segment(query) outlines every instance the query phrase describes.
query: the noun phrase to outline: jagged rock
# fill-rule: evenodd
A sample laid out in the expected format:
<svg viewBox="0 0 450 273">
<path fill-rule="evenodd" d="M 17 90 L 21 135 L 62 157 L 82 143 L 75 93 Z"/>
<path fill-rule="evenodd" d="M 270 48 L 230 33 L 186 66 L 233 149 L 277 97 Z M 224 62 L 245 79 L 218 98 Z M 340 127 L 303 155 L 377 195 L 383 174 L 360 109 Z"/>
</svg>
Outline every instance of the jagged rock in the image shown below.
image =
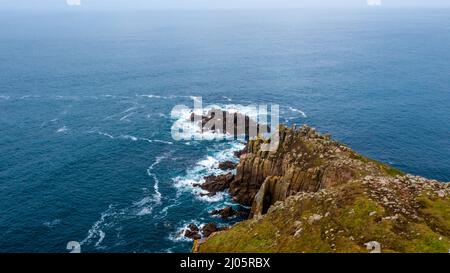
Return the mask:
<svg viewBox="0 0 450 273">
<path fill-rule="evenodd" d="M 231 206 L 229 206 L 222 209 L 215 210 L 211 211 L 211 214 L 214 215 L 220 215 L 222 219 L 227 219 L 234 216 L 242 216 L 247 215 L 247 213 L 233 209 Z"/>
<path fill-rule="evenodd" d="M 220 229 L 218 228 L 216 223 L 207 223 L 209 224 L 205 224 L 202 228 L 202 233 L 204 237 L 208 237 L 213 233 L 219 231 Z"/>
<path fill-rule="evenodd" d="M 260 150 L 263 139 L 250 140 L 247 145 L 247 153 L 241 156 L 241 160 L 237 167 L 237 173 L 235 179 L 230 185 L 230 193 L 235 201 L 247 206 L 253 206 L 251 216 L 264 214 L 276 201 L 282 201 L 287 197 L 299 192 L 315 192 L 322 189 L 345 183 L 366 173 L 381 175 L 385 170 L 375 163 L 363 163 L 359 160 L 354 160 L 353 157 L 359 158 L 352 150 L 340 150 L 341 144 L 330 141 L 328 136 L 324 137 L 308 126 L 304 126 L 299 129 L 280 128 L 280 143 L 277 151 L 269 153 Z M 328 158 L 323 154 L 335 154 Z M 263 186 L 264 182 L 268 185 Z"/>
<path fill-rule="evenodd" d="M 234 179 L 234 175 L 230 173 L 226 174 L 217 176 L 211 176 L 205 177 L 205 181 L 203 184 L 199 185 L 202 189 L 208 191 L 211 195 L 215 195 L 217 192 L 221 192 L 229 188 L 230 184 Z"/>
<path fill-rule="evenodd" d="M 249 152 L 248 151 L 247 144 L 244 149 L 234 152 L 234 155 L 238 158 L 239 158 L 243 155 Z"/>
<path fill-rule="evenodd" d="M 200 121 L 200 125 L 203 131 L 212 131 L 216 133 L 226 133 L 232 135 L 236 138 L 239 136 L 244 135 L 246 140 L 264 133 L 269 132 L 271 130 L 270 126 L 259 124 L 248 116 L 238 112 L 228 112 L 221 109 L 212 109 L 205 115 L 198 115 L 194 113 L 191 114 L 190 119 L 192 122 L 196 121 Z"/>
<path fill-rule="evenodd" d="M 261 150 L 262 139 L 251 140 L 247 143 L 245 152 L 241 155 L 234 179 L 229 179 L 229 192 L 235 201 L 252 207 L 249 219 L 226 231 L 215 233 L 221 244 L 208 244 L 208 240 L 197 243 L 196 251 L 207 252 L 236 252 L 277 251 L 316 252 L 325 250 L 332 252 L 367 252 L 364 244 L 368 241 L 375 239 L 389 252 L 447 252 L 450 244 L 450 229 L 447 209 L 450 205 L 450 185 L 411 175 L 407 175 L 389 166 L 358 154 L 349 148 L 306 126 L 290 129 L 282 126 L 279 130 L 280 134 L 280 144 L 277 151 L 267 152 Z M 261 245 L 261 235 L 266 234 L 273 234 L 263 238 L 265 244 Z M 218 228 L 212 225 L 207 228 L 208 232 Z"/>
<path fill-rule="evenodd" d="M 229 206 L 222 209 L 214 210 L 210 213 L 213 215 L 220 215 L 223 219 L 227 219 L 235 215 L 236 213 L 236 211 L 230 206 Z"/>
<path fill-rule="evenodd" d="M 189 230 L 197 232 L 199 231 L 199 228 L 194 224 L 189 224 L 187 227 Z"/>
<path fill-rule="evenodd" d="M 197 240 L 201 238 L 201 235 L 199 233 L 199 228 L 194 224 L 189 224 L 185 231 L 184 232 L 184 236 L 190 239 Z"/>
<path fill-rule="evenodd" d="M 227 161 L 219 163 L 219 169 L 226 171 L 227 170 L 231 170 L 236 168 L 237 164 L 233 162 L 229 161 Z"/>
</svg>

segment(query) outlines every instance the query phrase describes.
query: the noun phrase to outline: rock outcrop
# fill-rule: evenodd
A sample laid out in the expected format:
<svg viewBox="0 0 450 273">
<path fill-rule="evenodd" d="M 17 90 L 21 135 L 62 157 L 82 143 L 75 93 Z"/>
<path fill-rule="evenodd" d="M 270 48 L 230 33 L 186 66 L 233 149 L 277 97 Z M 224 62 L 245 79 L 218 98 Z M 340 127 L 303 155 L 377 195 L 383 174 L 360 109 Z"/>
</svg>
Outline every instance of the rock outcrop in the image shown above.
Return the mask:
<svg viewBox="0 0 450 273">
<path fill-rule="evenodd" d="M 209 176 L 205 177 L 205 182 L 202 184 L 195 185 L 199 187 L 200 187 L 204 190 L 209 192 L 209 195 L 214 195 L 218 192 L 222 192 L 229 188 L 229 187 L 231 183 L 234 179 L 234 175 L 230 173 L 226 174 L 217 176 Z"/>
<path fill-rule="evenodd" d="M 192 122 L 197 121 L 199 122 L 199 126 L 205 131 L 211 131 L 222 134 L 227 134 L 235 137 L 244 136 L 247 140 L 260 134 L 269 133 L 271 129 L 270 126 L 259 124 L 254 120 L 247 115 L 237 112 L 230 112 L 220 109 L 212 109 L 205 115 L 198 115 L 194 113 L 191 114 L 190 119 Z"/>
<path fill-rule="evenodd" d="M 233 209 L 233 207 L 229 206 L 222 209 L 219 209 L 211 211 L 211 214 L 214 215 L 219 215 L 222 219 L 227 220 L 232 217 L 237 216 L 244 216 L 249 214 L 245 212 Z"/>
<path fill-rule="evenodd" d="M 199 228 L 194 224 L 189 224 L 191 225 L 188 225 L 184 232 L 184 236 L 190 239 L 197 240 L 202 238 L 200 232 Z"/>
<path fill-rule="evenodd" d="M 263 139 L 249 141 L 246 154 L 241 156 L 241 160 L 237 168 L 237 174 L 230 186 L 230 192 L 236 202 L 253 207 L 252 215 L 265 213 L 269 207 L 277 201 L 281 201 L 298 192 L 314 192 L 345 183 L 351 180 L 369 174 L 375 175 L 394 174 L 401 174 L 401 172 L 381 163 L 364 158 L 339 142 L 331 140 L 331 136 L 319 134 L 315 129 L 305 126 L 299 129 L 280 127 L 280 144 L 276 152 L 265 152 L 260 149 Z"/>
<path fill-rule="evenodd" d="M 227 161 L 219 163 L 219 169 L 226 171 L 231 170 L 236 168 L 237 164 L 233 162 L 229 161 Z"/>
<path fill-rule="evenodd" d="M 381 252 L 448 252 L 450 245 L 450 191 L 448 184 L 409 175 L 380 162 L 362 156 L 346 146 L 307 126 L 300 128 L 292 128 L 280 127 L 280 144 L 277 151 L 267 152 L 261 150 L 262 139 L 248 141 L 245 153 L 241 153 L 236 175 L 229 185 L 229 192 L 237 202 L 251 207 L 250 219 L 195 245 L 200 252 L 367 252 L 367 243 L 374 242 L 381 244 Z"/>
</svg>

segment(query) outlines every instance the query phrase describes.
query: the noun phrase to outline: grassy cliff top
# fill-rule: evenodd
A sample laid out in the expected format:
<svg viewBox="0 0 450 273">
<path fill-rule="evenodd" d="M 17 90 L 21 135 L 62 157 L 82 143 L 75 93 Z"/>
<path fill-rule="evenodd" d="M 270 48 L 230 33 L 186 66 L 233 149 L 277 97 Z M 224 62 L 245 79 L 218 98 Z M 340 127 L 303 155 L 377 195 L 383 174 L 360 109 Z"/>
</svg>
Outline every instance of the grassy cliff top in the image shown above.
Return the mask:
<svg viewBox="0 0 450 273">
<path fill-rule="evenodd" d="M 282 143 L 278 151 L 270 153 L 261 152 L 259 148 L 261 140 L 249 141 L 249 153 L 241 158 L 242 167 L 237 170 L 242 173 L 242 180 L 238 181 L 245 188 L 248 180 L 267 172 L 263 170 L 258 173 L 262 166 L 276 162 L 282 162 L 276 176 L 271 176 L 270 171 L 253 202 L 253 209 L 266 200 L 272 200 L 268 210 L 255 214 L 253 218 L 239 223 L 227 230 L 216 233 L 207 239 L 195 242 L 193 251 L 198 252 L 248 252 L 257 253 L 286 252 L 290 253 L 343 252 L 361 252 L 366 253 L 371 251 L 392 252 L 439 252 L 448 253 L 450 249 L 450 185 L 416 176 L 406 175 L 390 166 L 362 156 L 345 146 L 317 133 L 307 126 L 299 130 L 282 128 Z M 312 179 L 306 175 L 312 170 L 332 167 L 334 174 L 328 177 L 325 184 L 324 176 Z M 302 185 L 306 183 L 317 183 L 321 186 L 316 191 L 302 190 L 292 193 L 293 177 L 297 177 L 296 185 Z M 346 168 L 350 168 L 353 175 L 343 176 L 339 173 Z M 299 175 L 293 176 L 284 170 L 294 169 Z M 334 178 L 342 180 L 338 183 L 332 183 Z"/>
<path fill-rule="evenodd" d="M 324 190 L 314 193 L 302 193 L 289 197 L 284 202 L 278 202 L 270 208 L 268 213 L 258 219 L 251 219 L 237 224 L 228 230 L 217 233 L 198 246 L 197 252 L 246 252 L 257 253 L 286 252 L 290 253 L 345 252 L 369 252 L 366 243 L 377 242 L 381 247 L 381 252 L 439 252 L 448 253 L 450 249 L 450 189 L 445 185 L 409 176 L 405 178 L 369 178 L 348 183 L 330 190 Z"/>
</svg>

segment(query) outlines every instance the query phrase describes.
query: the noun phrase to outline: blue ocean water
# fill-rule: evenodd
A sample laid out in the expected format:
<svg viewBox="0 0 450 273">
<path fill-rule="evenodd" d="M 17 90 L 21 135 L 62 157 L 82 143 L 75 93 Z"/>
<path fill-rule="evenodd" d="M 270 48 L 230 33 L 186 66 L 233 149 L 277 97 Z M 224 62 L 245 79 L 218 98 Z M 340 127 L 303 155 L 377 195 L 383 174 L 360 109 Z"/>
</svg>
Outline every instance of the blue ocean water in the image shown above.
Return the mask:
<svg viewBox="0 0 450 273">
<path fill-rule="evenodd" d="M 391 164 L 407 172 L 444 181 L 450 181 L 450 51 L 450 10 L 418 9 L 356 9 L 352 10 L 271 10 L 99 12 L 3 12 L 0 16 L 0 201 L 0 252 L 66 252 L 67 241 L 79 241 L 84 252 L 188 252 L 193 244 L 178 234 L 190 222 L 200 224 L 213 221 L 229 224 L 209 215 L 208 211 L 232 203 L 226 194 L 208 198 L 198 196 L 192 183 L 201 181 L 202 176 L 220 172 L 216 168 L 219 161 L 233 158 L 232 151 L 241 148 L 239 142 L 173 141 L 170 132 L 173 121 L 169 113 L 176 104 L 194 105 L 191 96 L 202 96 L 205 104 L 280 104 L 283 123 L 307 123 L 337 138 L 363 154 Z"/>
</svg>

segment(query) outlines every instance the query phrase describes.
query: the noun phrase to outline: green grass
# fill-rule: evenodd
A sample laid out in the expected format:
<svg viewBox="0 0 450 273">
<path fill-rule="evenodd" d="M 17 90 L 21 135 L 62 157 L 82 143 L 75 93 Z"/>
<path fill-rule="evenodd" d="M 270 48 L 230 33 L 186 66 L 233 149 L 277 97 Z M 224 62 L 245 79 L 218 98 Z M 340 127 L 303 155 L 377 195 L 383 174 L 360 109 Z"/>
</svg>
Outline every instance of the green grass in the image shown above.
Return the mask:
<svg viewBox="0 0 450 273">
<path fill-rule="evenodd" d="M 355 152 L 352 152 L 350 156 L 351 158 L 359 160 L 365 163 L 372 163 L 376 165 L 381 171 L 387 175 L 392 177 L 401 176 L 405 175 L 405 173 L 400 170 L 382 162 L 363 156 Z"/>
<path fill-rule="evenodd" d="M 450 223 L 449 201 L 424 199 L 423 213 L 430 217 L 416 221 L 400 216 L 398 221 L 382 220 L 384 216 L 390 216 L 382 206 L 365 195 L 361 186 L 353 182 L 340 187 L 333 198 L 336 202 L 337 208 L 324 198 L 310 197 L 291 203 L 268 214 L 258 221 L 250 220 L 239 223 L 229 230 L 216 235 L 201 245 L 200 252 L 248 252 L 263 253 L 282 252 L 286 253 L 351 252 L 368 252 L 364 244 L 370 241 L 376 241 L 382 244 L 382 252 L 448 252 L 450 247 L 450 240 L 444 231 L 449 231 Z M 326 215 L 326 211 L 330 212 L 328 216 L 312 223 L 308 221 L 309 217 L 314 214 Z M 300 227 L 294 223 L 301 221 L 302 231 L 299 236 L 293 236 Z"/>
</svg>

